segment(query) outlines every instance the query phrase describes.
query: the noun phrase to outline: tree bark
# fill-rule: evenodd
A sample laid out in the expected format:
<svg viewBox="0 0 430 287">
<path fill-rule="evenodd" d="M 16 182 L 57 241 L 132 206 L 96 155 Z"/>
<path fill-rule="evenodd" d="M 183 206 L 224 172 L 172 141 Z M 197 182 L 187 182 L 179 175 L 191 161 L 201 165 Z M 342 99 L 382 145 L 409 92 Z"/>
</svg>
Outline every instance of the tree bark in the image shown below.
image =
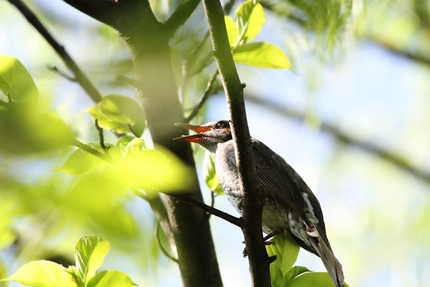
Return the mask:
<svg viewBox="0 0 430 287">
<path fill-rule="evenodd" d="M 183 131 L 173 125 L 176 122 L 183 122 L 184 118 L 182 107 L 179 101 L 170 58 L 169 39 L 172 34 L 173 29 L 171 25 L 166 26 L 158 21 L 153 14 L 148 2 L 144 0 L 111 1 L 103 0 L 66 0 L 66 2 L 86 14 L 112 27 L 117 30 L 129 49 L 134 65 L 139 94 L 142 99 L 143 106 L 154 143 L 161 145 L 169 149 L 186 163 L 192 167 L 193 172 L 189 180 L 192 184 L 186 195 L 198 201 L 203 201 L 197 178 L 194 161 L 190 144 L 171 140 L 175 137 L 180 136 Z M 178 255 L 178 261 L 184 286 L 222 286 L 222 283 L 207 214 L 203 211 L 166 195 L 166 206 Z M 181 13 L 185 18 L 194 7 L 188 3 L 185 13 Z M 174 22 L 180 25 L 181 21 L 176 18 Z"/>
<path fill-rule="evenodd" d="M 213 53 L 223 85 L 228 104 L 233 137 L 235 148 L 236 161 L 238 166 L 239 178 L 241 189 L 244 195 L 242 202 L 243 220 L 242 230 L 244 235 L 250 268 L 252 286 L 257 287 L 271 287 L 270 274 L 270 259 L 265 248 L 262 233 L 262 210 L 264 203 L 263 194 L 257 180 L 255 166 L 251 152 L 251 138 L 249 132 L 246 115 L 243 92 L 244 86 L 240 81 L 233 59 L 228 40 L 224 19 L 224 14 L 220 2 L 212 0 L 203 0 L 206 16 L 208 21 L 212 44 Z"/>
</svg>

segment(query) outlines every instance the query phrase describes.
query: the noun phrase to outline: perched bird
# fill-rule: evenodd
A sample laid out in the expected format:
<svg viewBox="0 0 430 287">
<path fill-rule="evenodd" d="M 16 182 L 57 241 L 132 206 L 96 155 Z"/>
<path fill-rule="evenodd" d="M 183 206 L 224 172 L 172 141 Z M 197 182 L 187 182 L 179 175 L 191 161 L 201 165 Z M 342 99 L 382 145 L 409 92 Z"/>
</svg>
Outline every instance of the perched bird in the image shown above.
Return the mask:
<svg viewBox="0 0 430 287">
<path fill-rule="evenodd" d="M 252 138 L 252 153 L 256 167 L 256 173 L 258 181 L 264 192 L 265 203 L 262 213 L 262 229 L 270 237 L 286 230 L 300 246 L 310 252 L 320 257 L 333 281 L 337 287 L 344 286 L 344 277 L 341 264 L 334 255 L 327 237 L 322 210 L 318 200 L 307 185 L 291 166 L 281 157 L 264 144 L 256 139 Z M 194 125 L 179 123 L 175 125 L 197 132 L 195 134 L 174 138 L 199 144 L 215 155 L 215 166 L 218 177 L 228 199 L 240 214 L 242 213 L 242 202 L 244 195 L 240 189 L 235 153 L 229 121 L 223 120 L 217 122 L 213 122 L 203 125 Z"/>
</svg>

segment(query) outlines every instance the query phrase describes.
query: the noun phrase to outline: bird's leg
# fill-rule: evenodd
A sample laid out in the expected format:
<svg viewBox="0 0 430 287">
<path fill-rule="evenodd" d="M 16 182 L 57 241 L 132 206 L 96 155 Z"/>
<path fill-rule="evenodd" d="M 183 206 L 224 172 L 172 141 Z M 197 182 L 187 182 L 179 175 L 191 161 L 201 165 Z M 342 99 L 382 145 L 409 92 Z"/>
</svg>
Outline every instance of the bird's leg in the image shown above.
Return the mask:
<svg viewBox="0 0 430 287">
<path fill-rule="evenodd" d="M 269 241 L 268 241 L 278 234 L 279 234 L 285 231 L 283 230 L 279 231 L 273 231 L 267 235 L 263 238 L 265 246 L 266 245 L 273 245 L 276 243 Z M 246 248 L 246 246 L 243 251 L 243 257 L 247 257 L 248 256 L 248 252 Z M 241 242 L 244 244 L 245 244 L 245 241 Z M 273 260 L 274 261 L 276 258 L 273 259 Z"/>
</svg>

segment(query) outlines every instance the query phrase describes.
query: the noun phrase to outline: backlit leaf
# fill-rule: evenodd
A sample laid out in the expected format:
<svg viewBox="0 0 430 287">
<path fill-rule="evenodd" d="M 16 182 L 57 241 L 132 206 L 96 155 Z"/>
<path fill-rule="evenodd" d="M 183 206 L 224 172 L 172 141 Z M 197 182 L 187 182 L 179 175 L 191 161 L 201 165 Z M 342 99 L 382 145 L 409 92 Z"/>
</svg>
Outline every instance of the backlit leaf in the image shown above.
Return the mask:
<svg viewBox="0 0 430 287">
<path fill-rule="evenodd" d="M 54 171 L 63 172 L 72 175 L 83 175 L 100 169 L 110 165 L 109 163 L 102 159 L 86 151 L 78 149 L 72 153 L 61 167 Z M 114 157 L 112 158 L 117 158 L 121 157 L 121 153 L 117 147 L 109 145 L 108 151 L 108 155 Z M 92 148 L 102 153 L 106 153 L 100 145 L 99 143 L 88 143 L 87 145 Z"/>
<path fill-rule="evenodd" d="M 230 16 L 224 16 L 225 23 L 228 36 L 229 43 L 230 47 L 233 47 L 235 44 L 239 34 L 239 32 L 238 28 Z"/>
<path fill-rule="evenodd" d="M 283 50 L 275 45 L 269 43 L 263 42 L 256 42 L 254 43 L 247 43 L 234 50 L 233 56 L 234 60 L 238 63 L 257 67 L 268 68 L 284 69 L 286 68 L 291 69 L 290 61 L 283 51 Z"/>
<path fill-rule="evenodd" d="M 265 13 L 262 5 L 251 0 L 248 0 L 240 5 L 236 11 L 236 19 L 239 29 L 240 33 L 243 33 L 242 29 L 247 29 L 244 33 L 244 38 L 247 42 L 251 40 L 257 36 L 261 30 L 264 25 L 265 21 Z"/>
<path fill-rule="evenodd" d="M 102 264 L 106 255 L 110 249 L 110 245 L 107 240 L 103 240 L 97 236 L 82 236 L 77 242 L 75 246 L 75 254 L 76 268 L 78 272 L 81 282 L 86 283 L 94 276 L 96 271 Z"/>
<path fill-rule="evenodd" d="M 14 281 L 18 282 L 23 285 L 27 286 L 42 287 L 76 287 L 78 286 L 74 279 L 72 275 L 68 273 L 64 267 L 60 265 L 50 261 L 41 260 L 39 261 L 33 261 L 25 265 L 21 268 L 14 274 L 6 279 L 2 279 L 1 281 Z"/>
<path fill-rule="evenodd" d="M 23 103 L 27 104 L 33 108 L 37 104 L 37 100 L 38 94 L 37 88 L 31 76 L 27 70 L 20 61 L 13 57 L 7 56 L 0 56 L 0 89 L 4 94 L 9 96 L 13 102 L 18 103 Z"/>
<path fill-rule="evenodd" d="M 106 129 L 113 130 L 118 133 L 133 133 L 137 138 L 141 136 L 146 126 L 145 117 L 142 107 L 135 101 L 129 97 L 116 94 L 104 96 L 101 102 L 87 110 L 95 121 L 97 118 L 99 126 Z"/>
<path fill-rule="evenodd" d="M 112 270 L 107 270 L 109 271 L 104 271 L 97 273 L 94 277 L 90 279 L 87 285 L 87 287 L 103 287 L 107 286 L 124 287 L 130 287 L 137 286 L 131 279 L 128 275 L 120 271 Z"/>
</svg>

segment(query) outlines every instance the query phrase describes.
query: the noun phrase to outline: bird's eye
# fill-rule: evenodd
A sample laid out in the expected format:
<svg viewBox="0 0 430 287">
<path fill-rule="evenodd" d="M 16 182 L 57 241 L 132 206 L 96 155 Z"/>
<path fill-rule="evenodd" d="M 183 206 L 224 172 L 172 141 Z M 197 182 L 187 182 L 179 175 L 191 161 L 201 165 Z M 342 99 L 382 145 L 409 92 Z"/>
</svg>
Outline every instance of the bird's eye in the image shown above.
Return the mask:
<svg viewBox="0 0 430 287">
<path fill-rule="evenodd" d="M 215 128 L 217 129 L 221 129 L 227 127 L 228 127 L 229 123 L 228 125 L 228 122 L 224 121 L 220 121 L 216 123 Z"/>
</svg>

